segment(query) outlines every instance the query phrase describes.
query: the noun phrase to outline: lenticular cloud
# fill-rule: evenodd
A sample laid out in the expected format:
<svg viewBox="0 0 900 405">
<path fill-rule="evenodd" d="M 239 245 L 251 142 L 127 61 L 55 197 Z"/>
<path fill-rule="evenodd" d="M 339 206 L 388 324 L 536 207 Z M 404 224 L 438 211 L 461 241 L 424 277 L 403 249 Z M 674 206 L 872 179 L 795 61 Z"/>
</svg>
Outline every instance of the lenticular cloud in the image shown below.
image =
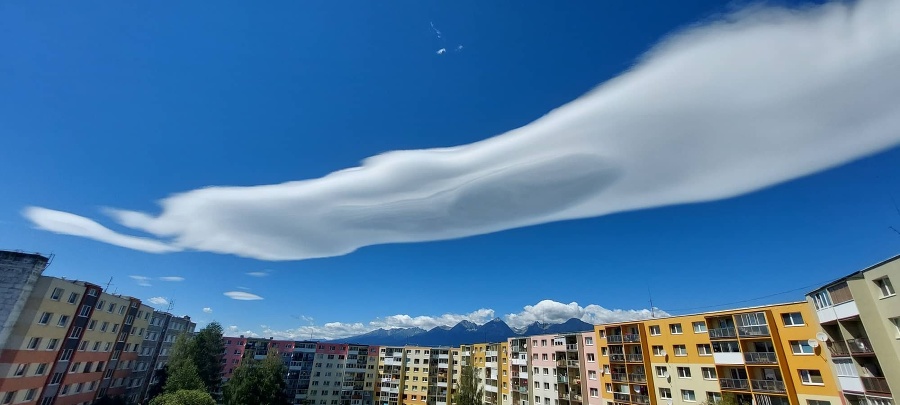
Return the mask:
<svg viewBox="0 0 900 405">
<path fill-rule="evenodd" d="M 900 136 L 900 1 L 870 0 L 852 4 L 840 3 L 798 10 L 757 9 L 673 36 L 648 53 L 635 67 L 576 100 L 523 127 L 473 144 L 441 149 L 395 151 L 366 159 L 360 167 L 335 172 L 322 178 L 253 187 L 217 187 L 194 190 L 162 199 L 159 215 L 123 210 L 107 210 L 117 223 L 153 237 L 121 235 L 85 217 L 37 207 L 26 208 L 23 214 L 40 228 L 154 253 L 186 249 L 223 253 L 269 260 L 290 260 L 343 255 L 367 245 L 451 239 L 550 222 L 674 204 L 707 201 L 735 196 L 826 169 L 898 145 Z"/>
</svg>

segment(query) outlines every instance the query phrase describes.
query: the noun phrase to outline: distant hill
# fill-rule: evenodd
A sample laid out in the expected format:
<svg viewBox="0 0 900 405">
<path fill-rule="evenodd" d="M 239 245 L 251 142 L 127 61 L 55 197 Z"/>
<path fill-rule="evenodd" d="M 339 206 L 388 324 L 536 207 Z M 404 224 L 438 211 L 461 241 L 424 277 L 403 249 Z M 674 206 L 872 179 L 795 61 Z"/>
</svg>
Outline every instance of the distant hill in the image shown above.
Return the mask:
<svg viewBox="0 0 900 405">
<path fill-rule="evenodd" d="M 559 324 L 549 324 L 536 322 L 520 330 L 515 330 L 511 328 L 502 320 L 498 318 L 481 325 L 465 320 L 451 327 L 445 326 L 439 326 L 426 331 L 420 328 L 379 329 L 365 334 L 332 340 L 332 342 L 349 342 L 361 344 L 393 346 L 413 345 L 428 346 L 457 346 L 470 343 L 506 341 L 509 337 L 580 332 L 593 330 L 593 325 L 575 318 Z"/>
</svg>

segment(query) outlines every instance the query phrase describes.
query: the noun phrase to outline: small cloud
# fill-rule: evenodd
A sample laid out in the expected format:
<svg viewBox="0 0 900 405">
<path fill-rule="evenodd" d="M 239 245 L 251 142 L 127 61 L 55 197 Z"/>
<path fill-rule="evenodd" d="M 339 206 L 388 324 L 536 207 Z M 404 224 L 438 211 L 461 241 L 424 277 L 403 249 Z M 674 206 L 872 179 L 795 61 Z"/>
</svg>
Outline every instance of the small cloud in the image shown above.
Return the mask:
<svg viewBox="0 0 900 405">
<path fill-rule="evenodd" d="M 163 281 L 176 282 L 185 281 L 184 277 L 176 276 L 167 276 L 163 277 L 159 277 L 159 279 Z"/>
<path fill-rule="evenodd" d="M 442 35 L 441 31 L 436 28 L 433 22 L 430 22 L 430 25 L 432 29 L 435 33 L 438 39 L 442 39 Z"/>
<path fill-rule="evenodd" d="M 268 276 L 271 272 L 271 270 L 265 270 L 263 271 L 259 271 L 249 272 L 245 274 L 251 276 L 256 277 L 264 277 Z"/>
<path fill-rule="evenodd" d="M 261 300 L 264 298 L 258 295 L 246 292 L 240 291 L 230 291 L 223 294 L 235 300 Z"/>
<path fill-rule="evenodd" d="M 441 55 L 447 52 L 446 48 L 442 48 L 438 50 L 437 49 L 436 54 Z"/>
<path fill-rule="evenodd" d="M 206 307 L 202 309 L 203 312 L 208 314 L 213 312 L 212 308 L 208 307 Z"/>
<path fill-rule="evenodd" d="M 458 45 L 455 50 L 458 52 L 462 50 L 464 48 L 463 45 Z"/>
<path fill-rule="evenodd" d="M 250 290 L 250 288 L 242 286 L 237 286 L 239 287 L 235 287 L 242 290 Z"/>
<path fill-rule="evenodd" d="M 137 282 L 139 286 L 141 286 L 148 287 L 153 285 L 148 282 L 152 279 L 150 277 L 135 275 L 128 276 Z"/>
<path fill-rule="evenodd" d="M 153 297 L 148 300 L 151 304 L 158 305 L 168 305 L 169 301 L 164 297 Z"/>
</svg>

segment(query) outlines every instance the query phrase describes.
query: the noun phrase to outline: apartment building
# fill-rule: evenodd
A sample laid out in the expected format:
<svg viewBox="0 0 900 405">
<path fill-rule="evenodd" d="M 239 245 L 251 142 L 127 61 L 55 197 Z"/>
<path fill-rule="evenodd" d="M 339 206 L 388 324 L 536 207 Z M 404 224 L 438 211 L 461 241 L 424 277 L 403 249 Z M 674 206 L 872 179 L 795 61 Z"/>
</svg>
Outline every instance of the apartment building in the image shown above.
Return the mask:
<svg viewBox="0 0 900 405">
<path fill-rule="evenodd" d="M 319 405 L 372 405 L 375 400 L 375 383 L 378 375 L 376 371 L 377 359 L 380 353 L 378 346 L 330 343 L 319 343 L 316 348 L 308 399 Z"/>
<path fill-rule="evenodd" d="M 820 330 L 810 306 L 803 302 L 764 306 L 596 326 L 601 362 L 601 381 L 604 387 L 601 395 L 607 404 L 651 404 L 660 403 L 689 404 L 701 401 L 719 401 L 725 393 L 731 395 L 741 404 L 805 404 L 820 405 L 841 403 L 828 360 L 815 339 Z"/>
<path fill-rule="evenodd" d="M 454 357 L 454 353 L 458 353 L 458 349 L 446 347 L 435 347 L 430 349 L 430 357 L 428 383 L 425 388 L 427 389 L 427 398 L 424 402 L 428 405 L 446 405 L 452 401 L 453 385 L 456 381 L 453 376 L 453 367 L 452 360 Z"/>
<path fill-rule="evenodd" d="M 396 346 L 383 346 L 378 348 L 377 372 L 378 378 L 378 383 L 376 387 L 375 394 L 378 405 L 398 405 L 400 401 L 401 384 L 403 380 L 404 360 L 405 348 Z"/>
<path fill-rule="evenodd" d="M 568 382 L 567 376 L 562 376 L 558 375 L 556 349 L 553 342 L 557 335 L 549 335 L 538 335 L 529 337 L 531 344 L 529 352 L 531 356 L 531 363 L 530 361 L 531 373 L 530 375 L 532 383 L 530 391 L 530 403 L 537 405 L 559 405 L 559 385 L 563 382 Z"/>
<path fill-rule="evenodd" d="M 826 285 L 808 294 L 806 299 L 813 308 L 824 333 L 823 339 L 830 355 L 830 360 L 841 391 L 848 404 L 892 405 L 900 390 L 900 319 L 900 298 L 896 296 L 895 282 L 900 283 L 900 255 L 849 275 Z"/>
<path fill-rule="evenodd" d="M 155 309 L 145 304 L 140 304 L 128 337 L 126 343 L 126 347 L 122 354 L 122 361 L 116 374 L 115 378 L 123 377 L 125 375 L 126 380 L 124 396 L 129 401 L 135 403 L 139 402 L 141 398 L 141 390 L 146 379 L 150 377 L 152 372 L 151 368 L 152 360 L 143 355 L 144 343 L 144 338 L 149 327 L 150 317 Z M 130 370 L 130 374 L 124 374 L 121 370 Z"/>
<path fill-rule="evenodd" d="M 137 357 L 138 363 L 145 362 L 153 369 L 147 371 L 147 377 L 140 388 L 140 397 L 146 399 L 150 387 L 159 381 L 158 371 L 165 367 L 168 362 L 170 352 L 178 335 L 184 333 L 193 334 L 196 328 L 196 323 L 188 316 L 179 317 L 165 311 L 155 310 L 149 315 L 144 315 L 150 317 L 144 338 L 140 346 L 140 351 Z"/>
<path fill-rule="evenodd" d="M 430 369 L 430 348 L 417 346 L 405 346 L 404 350 L 403 365 L 403 371 L 401 378 L 402 393 L 400 395 L 400 402 L 404 405 L 422 405 L 426 403 L 429 383 Z"/>
<path fill-rule="evenodd" d="M 508 358 L 509 384 L 503 388 L 503 405 L 528 405 L 529 401 L 529 360 L 528 345 L 529 339 L 526 337 L 509 338 L 507 342 L 508 351 L 507 358 Z"/>
<path fill-rule="evenodd" d="M 14 251 L 0 251 L 0 348 L 6 347 L 6 342 L 24 307 L 29 296 L 43 271 L 51 262 L 52 256 L 46 256 L 34 253 L 29 253 Z"/>
</svg>

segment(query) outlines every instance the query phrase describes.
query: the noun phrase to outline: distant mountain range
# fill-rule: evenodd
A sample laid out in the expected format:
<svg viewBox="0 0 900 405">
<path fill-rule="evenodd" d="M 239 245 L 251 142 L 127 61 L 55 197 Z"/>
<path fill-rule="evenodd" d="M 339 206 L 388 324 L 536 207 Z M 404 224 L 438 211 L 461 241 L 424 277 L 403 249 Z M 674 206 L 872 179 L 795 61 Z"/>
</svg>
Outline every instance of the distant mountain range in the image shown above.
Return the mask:
<svg viewBox="0 0 900 405">
<path fill-rule="evenodd" d="M 575 318 L 559 324 L 549 324 L 536 322 L 520 330 L 515 330 L 510 327 L 502 320 L 498 318 L 481 325 L 468 321 L 462 321 L 452 327 L 440 326 L 427 330 L 416 327 L 409 328 L 379 329 L 360 335 L 333 340 L 330 342 L 338 342 L 390 346 L 416 345 L 423 346 L 454 346 L 482 342 L 495 342 L 504 341 L 508 338 L 518 336 L 527 336 L 545 334 L 556 334 L 589 331 L 593 329 L 593 325 Z"/>
</svg>

